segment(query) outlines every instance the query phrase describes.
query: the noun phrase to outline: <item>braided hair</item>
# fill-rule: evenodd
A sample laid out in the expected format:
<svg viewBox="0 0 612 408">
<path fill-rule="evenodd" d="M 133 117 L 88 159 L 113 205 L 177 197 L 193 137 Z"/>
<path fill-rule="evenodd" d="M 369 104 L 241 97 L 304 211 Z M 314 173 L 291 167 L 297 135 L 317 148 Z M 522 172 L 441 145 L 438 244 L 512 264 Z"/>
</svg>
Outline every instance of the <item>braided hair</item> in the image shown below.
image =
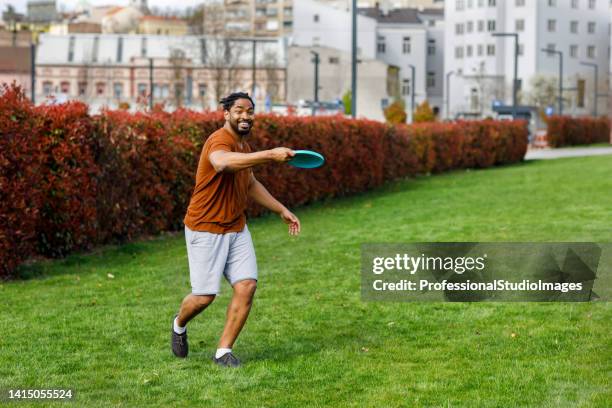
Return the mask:
<svg viewBox="0 0 612 408">
<path fill-rule="evenodd" d="M 220 104 L 222 105 L 224 110 L 229 111 L 234 104 L 236 100 L 241 99 L 248 99 L 251 103 L 253 106 L 253 108 L 255 108 L 255 104 L 251 97 L 250 97 L 248 93 L 242 92 L 234 92 L 220 100 Z"/>
</svg>

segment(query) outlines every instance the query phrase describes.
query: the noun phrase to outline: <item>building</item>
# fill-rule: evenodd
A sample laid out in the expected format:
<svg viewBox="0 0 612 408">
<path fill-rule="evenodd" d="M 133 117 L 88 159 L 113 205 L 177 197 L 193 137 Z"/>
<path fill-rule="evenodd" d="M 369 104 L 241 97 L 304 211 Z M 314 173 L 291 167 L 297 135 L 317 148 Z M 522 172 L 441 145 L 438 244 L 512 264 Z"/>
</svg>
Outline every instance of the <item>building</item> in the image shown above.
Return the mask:
<svg viewBox="0 0 612 408">
<path fill-rule="evenodd" d="M 27 96 L 30 97 L 31 83 L 31 50 L 29 44 L 20 44 L 15 46 L 11 45 L 5 45 L 3 40 L 0 44 L 0 56 L 10 55 L 10 58 L 0 58 L 0 84 L 10 84 L 14 82 L 21 86 Z"/>
<path fill-rule="evenodd" d="M 444 31 L 443 11 L 439 9 L 395 9 L 380 6 L 360 9 L 357 17 L 358 59 L 376 59 L 391 67 L 399 70 L 399 94 L 390 96 L 403 100 L 407 108 L 411 121 L 410 108 L 414 91 L 415 105 L 427 99 L 434 108 L 440 110 L 442 103 Z M 332 7 L 323 2 L 312 0 L 300 0 L 294 7 L 295 20 L 292 41 L 294 45 L 305 47 L 314 47 L 324 45 L 350 54 L 352 46 L 352 22 L 350 10 Z M 411 84 L 412 78 L 411 65 L 415 67 L 415 85 Z M 383 79 L 378 86 L 384 90 L 387 82 Z M 361 97 L 358 91 L 357 97 L 358 105 Z M 358 68 L 358 75 L 361 68 L 361 63 Z"/>
<path fill-rule="evenodd" d="M 27 3 L 27 17 L 29 22 L 36 23 L 50 23 L 57 20 L 58 16 L 56 4 L 56 0 L 29 0 Z"/>
<path fill-rule="evenodd" d="M 102 33 L 109 34 L 116 34 L 137 33 L 140 21 L 144 14 L 139 8 L 132 6 L 128 6 L 126 7 L 115 7 L 111 9 L 103 16 L 101 21 Z"/>
<path fill-rule="evenodd" d="M 209 35 L 224 35 L 234 37 L 281 37 L 291 33 L 293 24 L 293 0 L 221 0 L 214 2 L 204 3 L 203 32 Z"/>
<path fill-rule="evenodd" d="M 318 46 L 312 47 L 291 46 L 288 50 L 287 81 L 287 101 L 292 104 L 296 104 L 301 100 L 314 101 L 315 68 L 312 51 L 319 54 L 319 90 L 318 97 L 320 102 L 333 102 L 338 100 L 351 89 L 351 77 L 344 74 L 351 71 L 351 54 L 334 48 Z M 383 62 L 375 59 L 362 59 L 358 72 L 357 91 L 357 111 L 359 115 L 372 119 L 384 121 L 383 108 L 390 103 L 393 95 L 397 93 L 398 71 L 391 68 Z"/>
<path fill-rule="evenodd" d="M 187 21 L 174 17 L 166 17 L 149 15 L 141 17 L 138 27 L 138 33 L 148 35 L 188 35 L 188 25 Z"/>
<path fill-rule="evenodd" d="M 519 103 L 533 105 L 559 113 L 558 95 L 545 92 L 547 87 L 556 90 L 560 63 L 560 54 L 541 51 L 545 49 L 563 53 L 564 114 L 582 115 L 593 113 L 596 101 L 591 91 L 596 87 L 603 93 L 607 94 L 608 86 L 603 75 L 599 75 L 599 84 L 594 84 L 594 69 L 581 63 L 596 64 L 600 73 L 607 72 L 609 68 L 610 16 L 609 0 L 554 0 L 538 1 L 516 0 L 452 0 L 445 3 L 445 72 L 450 81 L 445 88 L 451 91 L 444 96 L 448 98 L 449 108 L 446 117 L 465 116 L 486 116 L 492 114 L 492 105 L 502 103 L 511 104 L 514 63 L 514 39 L 510 37 L 492 37 L 493 33 L 518 33 L 518 67 Z M 606 111 L 606 98 L 598 98 L 598 112 Z"/>
<path fill-rule="evenodd" d="M 52 23 L 49 28 L 49 33 L 56 35 L 64 35 L 78 33 L 101 33 L 101 24 L 91 22 L 83 21 L 78 21 L 74 22 L 68 22 Z"/>
<path fill-rule="evenodd" d="M 357 7 L 360 8 L 382 7 L 395 8 L 416 8 L 420 9 L 437 8 L 444 8 L 444 0 L 357 0 Z M 318 0 L 321 2 L 341 9 L 350 10 L 352 6 L 352 0 Z"/>
<path fill-rule="evenodd" d="M 79 34 L 63 36 L 44 34 L 40 38 L 36 59 L 37 87 L 36 91 L 38 103 L 52 97 L 58 100 L 81 100 L 89 104 L 94 112 L 105 106 L 114 108 L 127 104 L 132 109 L 147 106 L 151 92 L 155 103 L 165 103 L 170 110 L 183 105 L 195 109 L 216 109 L 218 100 L 227 93 L 237 90 L 254 91 L 258 111 L 263 109 L 265 100 L 284 101 L 286 97 L 286 65 L 285 46 L 282 40 L 270 39 L 245 40 L 241 39 L 224 40 L 199 36 L 169 36 L 155 35 Z M 256 53 L 255 70 L 252 65 L 254 44 Z"/>
</svg>

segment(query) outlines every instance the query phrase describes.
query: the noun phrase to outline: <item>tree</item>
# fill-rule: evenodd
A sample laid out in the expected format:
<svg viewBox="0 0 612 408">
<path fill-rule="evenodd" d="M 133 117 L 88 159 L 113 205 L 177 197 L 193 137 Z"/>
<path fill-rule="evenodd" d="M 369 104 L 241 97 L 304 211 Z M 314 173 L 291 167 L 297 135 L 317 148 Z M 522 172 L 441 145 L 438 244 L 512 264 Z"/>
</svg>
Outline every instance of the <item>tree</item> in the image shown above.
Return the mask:
<svg viewBox="0 0 612 408">
<path fill-rule="evenodd" d="M 393 124 L 397 124 L 406 123 L 407 118 L 407 114 L 405 108 L 405 103 L 401 100 L 396 100 L 385 109 L 384 110 L 384 114 L 386 119 L 388 123 Z"/>
<path fill-rule="evenodd" d="M 351 115 L 352 111 L 351 112 L 352 104 L 352 94 L 351 90 L 347 90 L 342 97 L 342 101 L 344 106 L 344 113 L 347 115 Z"/>
<path fill-rule="evenodd" d="M 429 101 L 425 101 L 418 105 L 415 110 L 414 114 L 413 123 L 435 122 L 435 115 L 428 102 Z"/>
</svg>

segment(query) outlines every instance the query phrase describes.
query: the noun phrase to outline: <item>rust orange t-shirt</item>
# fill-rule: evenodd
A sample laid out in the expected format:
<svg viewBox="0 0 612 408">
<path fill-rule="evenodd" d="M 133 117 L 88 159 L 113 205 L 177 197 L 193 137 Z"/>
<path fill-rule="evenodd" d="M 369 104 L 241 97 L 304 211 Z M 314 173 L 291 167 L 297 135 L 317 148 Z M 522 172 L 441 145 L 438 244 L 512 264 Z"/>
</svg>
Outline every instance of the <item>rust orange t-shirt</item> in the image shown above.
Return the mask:
<svg viewBox="0 0 612 408">
<path fill-rule="evenodd" d="M 211 163 L 209 157 L 210 153 L 219 150 L 231 152 L 250 153 L 251 149 L 246 142 L 239 142 L 227 129 L 221 128 L 213 133 L 204 144 L 199 161 L 196 177 L 196 183 L 184 221 L 185 225 L 193 231 L 204 231 L 214 233 L 241 232 L 246 224 L 246 211 L 248 200 L 248 191 L 251 173 L 251 169 L 244 169 L 233 173 L 227 172 L 217 173 Z"/>
</svg>

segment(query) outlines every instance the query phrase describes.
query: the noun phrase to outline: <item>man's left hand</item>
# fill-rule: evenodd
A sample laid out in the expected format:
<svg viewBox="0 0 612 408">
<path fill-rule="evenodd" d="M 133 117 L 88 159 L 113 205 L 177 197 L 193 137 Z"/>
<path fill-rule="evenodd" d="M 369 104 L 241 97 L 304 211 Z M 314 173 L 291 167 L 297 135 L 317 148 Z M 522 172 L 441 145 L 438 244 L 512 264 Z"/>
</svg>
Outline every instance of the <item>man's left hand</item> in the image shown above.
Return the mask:
<svg viewBox="0 0 612 408">
<path fill-rule="evenodd" d="M 289 234 L 293 236 L 297 236 L 300 232 L 300 222 L 298 218 L 293 213 L 286 209 L 280 213 L 281 219 L 287 224 L 289 225 Z"/>
</svg>

